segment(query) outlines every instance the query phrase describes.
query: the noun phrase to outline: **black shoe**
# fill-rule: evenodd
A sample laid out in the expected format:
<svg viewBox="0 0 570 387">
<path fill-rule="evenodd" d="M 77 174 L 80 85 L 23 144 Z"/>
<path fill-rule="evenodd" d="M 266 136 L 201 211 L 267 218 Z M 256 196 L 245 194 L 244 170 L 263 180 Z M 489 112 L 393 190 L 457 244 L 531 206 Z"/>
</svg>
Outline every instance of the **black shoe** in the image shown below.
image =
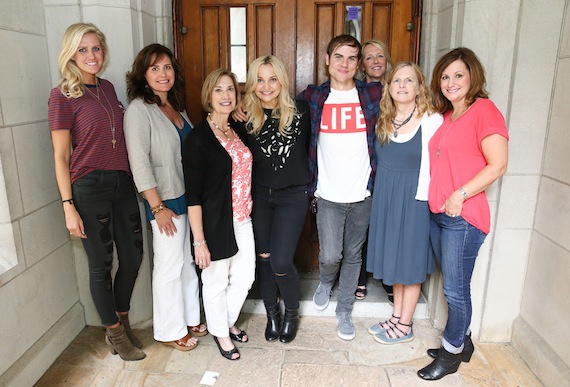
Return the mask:
<svg viewBox="0 0 570 387">
<path fill-rule="evenodd" d="M 464 346 L 462 353 L 461 352 L 462 361 L 468 363 L 470 360 L 474 351 L 474 345 L 471 338 L 471 333 L 465 337 Z M 435 349 L 436 348 L 432 349 L 427 349 L 427 353 L 430 357 L 435 358 L 437 357 L 439 350 L 439 348 Z"/>
<path fill-rule="evenodd" d="M 232 361 L 239 360 L 241 356 L 240 356 L 236 358 L 232 358 L 233 355 L 237 353 L 238 355 L 240 354 L 238 349 L 234 345 L 234 348 L 228 351 L 224 350 L 219 342 L 217 337 L 213 336 L 214 341 L 217 345 L 221 355 L 225 358 Z"/>
<path fill-rule="evenodd" d="M 461 354 L 453 354 L 449 352 L 442 347 L 438 350 L 438 355 L 432 363 L 417 372 L 419 377 L 425 380 L 438 380 L 449 374 L 455 373 L 458 369 L 461 362 Z"/>
<path fill-rule="evenodd" d="M 265 331 L 265 337 L 267 341 L 274 341 L 278 339 L 280 335 L 281 323 L 281 314 L 280 307 L 279 303 L 274 304 L 276 305 L 270 307 L 266 307 L 267 315 L 267 323 Z"/>
<path fill-rule="evenodd" d="M 246 331 L 240 330 L 241 331 L 237 334 L 236 334 L 229 332 L 229 337 L 234 341 L 245 343 L 249 341 Z"/>
<path fill-rule="evenodd" d="M 289 309 L 285 309 L 284 319 L 279 338 L 280 342 L 284 343 L 288 343 L 294 340 L 296 336 L 298 325 L 298 309 Z"/>
</svg>

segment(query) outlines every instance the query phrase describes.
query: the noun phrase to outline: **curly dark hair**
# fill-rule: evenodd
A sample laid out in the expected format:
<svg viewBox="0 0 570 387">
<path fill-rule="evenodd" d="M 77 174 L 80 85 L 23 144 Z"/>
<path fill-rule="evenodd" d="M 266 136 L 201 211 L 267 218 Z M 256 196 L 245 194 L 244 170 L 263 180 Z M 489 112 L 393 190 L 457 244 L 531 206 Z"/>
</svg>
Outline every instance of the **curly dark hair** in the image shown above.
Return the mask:
<svg viewBox="0 0 570 387">
<path fill-rule="evenodd" d="M 175 74 L 175 81 L 173 86 L 168 92 L 167 98 L 174 109 L 180 112 L 185 109 L 185 83 L 183 78 L 182 69 L 171 50 L 165 46 L 155 43 L 147 46 L 139 52 L 133 63 L 131 71 L 127 72 L 126 76 L 127 86 L 127 94 L 129 102 L 136 98 L 141 98 L 147 103 L 161 105 L 160 97 L 154 93 L 148 85 L 145 75 L 148 69 L 160 61 L 165 55 L 171 60 Z"/>
</svg>

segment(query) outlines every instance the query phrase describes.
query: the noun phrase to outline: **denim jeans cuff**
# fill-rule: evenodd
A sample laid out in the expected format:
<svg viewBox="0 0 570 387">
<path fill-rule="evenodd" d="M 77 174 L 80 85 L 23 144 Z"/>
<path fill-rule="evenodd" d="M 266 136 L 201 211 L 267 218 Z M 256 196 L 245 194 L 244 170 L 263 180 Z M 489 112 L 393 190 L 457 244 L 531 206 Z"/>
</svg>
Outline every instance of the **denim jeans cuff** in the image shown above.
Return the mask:
<svg viewBox="0 0 570 387">
<path fill-rule="evenodd" d="M 455 347 L 448 342 L 445 338 L 442 338 L 442 347 L 447 351 L 450 353 L 454 354 L 458 354 L 462 352 L 463 350 L 464 344 L 463 344 L 459 347 Z"/>
</svg>

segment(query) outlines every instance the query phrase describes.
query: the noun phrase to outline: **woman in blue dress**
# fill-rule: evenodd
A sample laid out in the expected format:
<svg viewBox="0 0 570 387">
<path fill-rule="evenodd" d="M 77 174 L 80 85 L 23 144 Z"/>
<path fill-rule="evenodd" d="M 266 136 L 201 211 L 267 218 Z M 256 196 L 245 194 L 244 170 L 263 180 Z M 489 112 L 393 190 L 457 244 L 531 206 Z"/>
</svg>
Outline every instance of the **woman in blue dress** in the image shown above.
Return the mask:
<svg viewBox="0 0 570 387">
<path fill-rule="evenodd" d="M 378 138 L 376 149 L 378 156 L 378 165 L 373 197 L 367 261 L 367 270 L 388 285 L 394 285 L 394 309 L 391 319 L 371 326 L 368 330 L 377 342 L 388 344 L 400 343 L 413 340 L 412 319 L 421 290 L 421 284 L 434 269 L 434 260 L 429 241 L 430 225 L 430 214 L 427 201 L 429 181 L 429 160 L 427 146 L 430 138 L 442 123 L 442 116 L 434 112 L 425 78 L 418 66 L 409 62 L 401 62 L 396 65 L 387 76 L 381 104 L 381 111 L 376 130 Z"/>
</svg>

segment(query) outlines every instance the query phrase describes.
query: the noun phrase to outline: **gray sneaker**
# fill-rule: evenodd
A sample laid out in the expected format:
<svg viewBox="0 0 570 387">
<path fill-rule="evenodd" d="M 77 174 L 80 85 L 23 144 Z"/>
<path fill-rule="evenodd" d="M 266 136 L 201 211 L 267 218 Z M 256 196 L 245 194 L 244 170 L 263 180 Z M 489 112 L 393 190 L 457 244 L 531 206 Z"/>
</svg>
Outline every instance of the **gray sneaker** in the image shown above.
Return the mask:
<svg viewBox="0 0 570 387">
<path fill-rule="evenodd" d="M 320 282 L 314 294 L 313 298 L 313 302 L 316 309 L 320 311 L 326 309 L 329 303 L 331 294 L 332 287 L 330 287 Z"/>
<path fill-rule="evenodd" d="M 351 317 L 350 313 L 344 312 L 346 313 L 341 313 L 337 315 L 338 329 L 337 333 L 339 337 L 344 340 L 351 340 L 355 338 L 355 329 Z"/>
</svg>

